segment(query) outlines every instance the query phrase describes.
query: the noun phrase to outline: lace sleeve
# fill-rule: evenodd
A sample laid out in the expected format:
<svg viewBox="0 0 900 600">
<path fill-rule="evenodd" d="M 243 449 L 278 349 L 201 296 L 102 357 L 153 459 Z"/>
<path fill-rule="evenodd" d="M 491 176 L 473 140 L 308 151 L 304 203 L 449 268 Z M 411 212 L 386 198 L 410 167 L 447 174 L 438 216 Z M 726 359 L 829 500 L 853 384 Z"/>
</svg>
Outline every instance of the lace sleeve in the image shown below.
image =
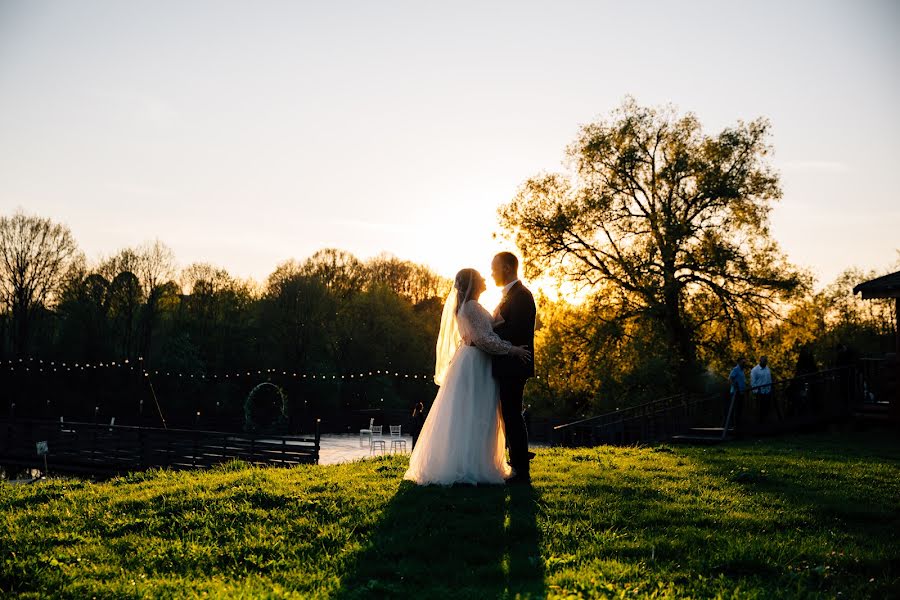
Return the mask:
<svg viewBox="0 0 900 600">
<path fill-rule="evenodd" d="M 499 355 L 507 355 L 512 346 L 510 342 L 501 339 L 493 330 L 490 314 L 480 305 L 474 301 L 466 302 L 462 312 L 464 317 L 468 322 L 468 336 L 477 347 L 490 354 Z"/>
</svg>

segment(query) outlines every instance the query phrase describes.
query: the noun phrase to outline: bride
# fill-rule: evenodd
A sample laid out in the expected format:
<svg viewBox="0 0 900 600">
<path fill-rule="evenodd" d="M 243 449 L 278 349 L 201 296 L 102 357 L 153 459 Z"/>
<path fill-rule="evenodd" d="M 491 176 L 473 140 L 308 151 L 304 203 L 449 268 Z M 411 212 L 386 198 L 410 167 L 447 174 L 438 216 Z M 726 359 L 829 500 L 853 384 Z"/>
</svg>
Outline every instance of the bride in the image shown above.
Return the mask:
<svg viewBox="0 0 900 600">
<path fill-rule="evenodd" d="M 445 303 L 437 346 L 435 381 L 440 387 L 410 458 L 410 465 L 404 477 L 419 484 L 490 483 L 501 484 L 513 474 L 505 459 L 505 435 L 499 405 L 497 385 L 492 375 L 491 354 L 510 355 L 525 361 L 531 361 L 531 353 L 525 346 L 513 346 L 510 342 L 501 340 L 493 330 L 492 316 L 477 300 L 486 287 L 483 277 L 475 269 L 463 269 L 456 276 L 453 289 Z"/>
</svg>

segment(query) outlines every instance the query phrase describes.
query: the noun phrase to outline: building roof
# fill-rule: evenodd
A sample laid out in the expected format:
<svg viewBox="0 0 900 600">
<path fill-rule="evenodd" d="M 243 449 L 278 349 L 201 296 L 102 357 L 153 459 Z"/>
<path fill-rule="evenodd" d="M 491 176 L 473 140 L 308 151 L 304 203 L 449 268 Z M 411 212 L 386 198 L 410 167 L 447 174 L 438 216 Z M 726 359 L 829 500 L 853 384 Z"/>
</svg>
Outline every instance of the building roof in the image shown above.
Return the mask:
<svg viewBox="0 0 900 600">
<path fill-rule="evenodd" d="M 863 299 L 886 298 L 896 298 L 900 297 L 900 271 L 858 284 L 853 290 L 854 294 L 861 293 Z"/>
</svg>

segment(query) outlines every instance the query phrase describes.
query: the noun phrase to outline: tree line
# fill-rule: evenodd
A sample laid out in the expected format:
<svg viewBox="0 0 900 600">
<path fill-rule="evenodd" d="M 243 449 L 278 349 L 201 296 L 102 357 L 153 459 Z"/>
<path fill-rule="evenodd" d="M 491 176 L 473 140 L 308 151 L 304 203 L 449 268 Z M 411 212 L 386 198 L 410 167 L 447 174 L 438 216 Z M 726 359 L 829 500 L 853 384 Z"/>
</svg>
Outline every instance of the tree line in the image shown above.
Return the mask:
<svg viewBox="0 0 900 600">
<path fill-rule="evenodd" d="M 595 414 L 683 391 L 705 391 L 720 384 L 738 356 L 768 355 L 775 377 L 791 377 L 801 358 L 823 368 L 850 357 L 889 351 L 897 325 L 890 301 L 863 301 L 853 297 L 852 286 L 877 274 L 852 268 L 818 292 L 812 274 L 791 263 L 770 233 L 769 213 L 782 194 L 779 175 L 769 162 L 771 125 L 766 119 L 737 123 L 714 134 L 705 133 L 697 116 L 668 107 L 646 107 L 629 98 L 607 116 L 583 126 L 566 153 L 568 171 L 530 177 L 498 212 L 501 230 L 519 249 L 525 279 L 550 278 L 580 291 L 583 302 L 540 298 L 535 354 L 538 378 L 531 380 L 525 393 L 534 413 L 563 417 Z M 379 368 L 421 374 L 431 372 L 442 301 L 451 284 L 424 266 L 384 255 L 364 262 L 341 250 L 325 249 L 302 261 L 285 261 L 261 284 L 234 278 L 223 268 L 198 263 L 177 271 L 172 251 L 158 240 L 125 250 L 89 266 L 66 226 L 21 212 L 0 218 L 0 352 L 5 360 L 31 355 L 67 361 L 140 360 L 147 369 L 195 374 L 226 372 L 257 365 L 277 370 L 336 373 Z M 363 381 L 290 383 L 288 398 L 319 411 L 402 406 L 434 397 L 431 383 L 377 377 Z M 189 417 L 198 406 L 204 411 L 237 410 L 248 389 L 235 384 L 163 383 L 162 395 Z M 80 410 L 97 409 L 91 396 L 114 393 L 98 384 L 81 400 Z M 20 402 L 36 396 L 19 389 Z M 71 398 L 77 386 L 61 383 Z"/>
<path fill-rule="evenodd" d="M 249 389 L 266 378 L 285 388 L 295 414 L 305 407 L 309 417 L 351 409 L 404 408 L 434 394 L 434 385 L 423 380 L 406 381 L 404 373 L 426 374 L 433 369 L 435 336 L 449 282 L 425 266 L 384 254 L 364 262 L 339 249 L 323 249 L 306 259 L 281 262 L 262 284 L 233 277 L 226 269 L 199 262 L 178 270 L 173 251 L 159 240 L 123 250 L 89 265 L 65 225 L 21 212 L 0 218 L 0 275 L 3 304 L 0 326 L 4 362 L 37 357 L 49 368 L 43 372 L 2 369 L 7 395 L 24 412 L 92 416 L 99 410 L 104 415 L 157 417 L 157 399 L 169 421 L 191 422 L 199 411 L 207 423 L 213 416 L 239 418 Z M 400 377 L 369 378 L 365 381 L 299 381 L 282 373 L 348 375 L 371 370 L 400 373 Z M 63 364 L 130 364 L 121 374 L 116 369 L 50 371 L 49 363 Z M 257 377 L 224 381 L 217 375 L 249 370 Z M 160 375 L 143 382 L 134 369 Z"/>
</svg>

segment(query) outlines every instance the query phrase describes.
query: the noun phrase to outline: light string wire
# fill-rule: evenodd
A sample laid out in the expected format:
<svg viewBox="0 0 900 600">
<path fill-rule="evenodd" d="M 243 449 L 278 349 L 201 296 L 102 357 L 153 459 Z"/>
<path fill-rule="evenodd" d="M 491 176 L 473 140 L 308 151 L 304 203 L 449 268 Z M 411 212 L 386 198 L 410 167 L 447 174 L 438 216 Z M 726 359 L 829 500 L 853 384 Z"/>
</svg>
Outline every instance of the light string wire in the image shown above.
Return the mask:
<svg viewBox="0 0 900 600">
<path fill-rule="evenodd" d="M 434 375 L 411 372 L 403 372 L 384 369 L 368 370 L 363 369 L 348 373 L 315 373 L 272 368 L 262 369 L 245 369 L 211 374 L 203 373 L 189 373 L 167 370 L 143 369 L 141 358 L 136 361 L 127 359 L 116 361 L 104 361 L 91 363 L 52 361 L 30 358 L 9 359 L 0 363 L 0 368 L 5 367 L 7 371 L 29 373 L 61 373 L 94 371 L 98 369 L 125 369 L 142 372 L 144 376 L 165 377 L 202 380 L 226 380 L 261 376 L 278 376 L 315 381 L 327 381 L 352 380 L 386 376 L 402 379 L 431 381 Z"/>
</svg>

